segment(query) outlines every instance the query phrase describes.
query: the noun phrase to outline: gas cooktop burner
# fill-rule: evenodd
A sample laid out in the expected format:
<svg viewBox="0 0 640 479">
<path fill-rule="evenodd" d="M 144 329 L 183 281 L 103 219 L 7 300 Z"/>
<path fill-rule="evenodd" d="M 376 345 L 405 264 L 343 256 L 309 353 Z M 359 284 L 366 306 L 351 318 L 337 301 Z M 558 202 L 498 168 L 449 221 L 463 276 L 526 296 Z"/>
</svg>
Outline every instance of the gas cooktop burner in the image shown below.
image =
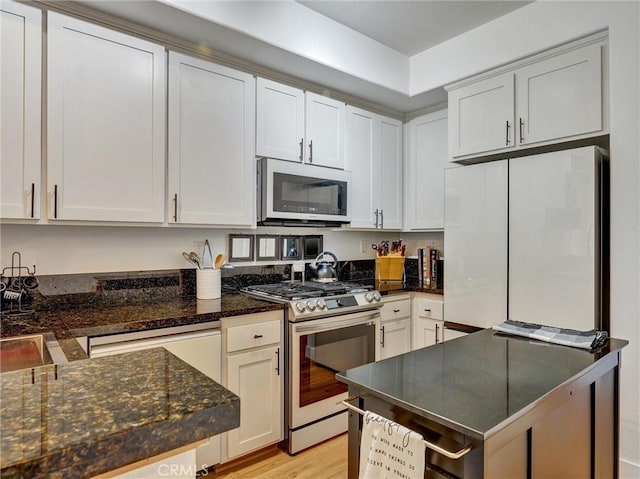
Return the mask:
<svg viewBox="0 0 640 479">
<path fill-rule="evenodd" d="M 371 290 L 372 288 L 361 284 L 345 282 L 333 282 L 329 283 L 309 282 L 304 283 L 298 282 L 285 281 L 284 282 L 249 286 L 243 289 L 248 292 L 259 293 L 273 297 L 291 301 L 302 299 L 326 297 L 351 293 L 359 293 Z"/>
</svg>

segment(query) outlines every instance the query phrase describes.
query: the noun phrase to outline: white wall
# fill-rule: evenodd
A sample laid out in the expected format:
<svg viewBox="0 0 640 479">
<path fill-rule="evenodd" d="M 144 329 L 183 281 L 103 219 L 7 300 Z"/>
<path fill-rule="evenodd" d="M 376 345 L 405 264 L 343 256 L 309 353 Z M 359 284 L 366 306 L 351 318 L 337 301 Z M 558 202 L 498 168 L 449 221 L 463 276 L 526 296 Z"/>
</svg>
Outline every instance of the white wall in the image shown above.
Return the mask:
<svg viewBox="0 0 640 479">
<path fill-rule="evenodd" d="M 588 2 L 562 2 L 554 1 L 533 3 L 413 57 L 411 61 L 411 89 L 413 93 L 437 87 L 604 28 L 609 28 L 611 196 L 611 334 L 615 337 L 627 339 L 630 343 L 623 353 L 621 392 L 621 478 L 640 478 L 640 293 L 640 144 L 640 3 L 600 1 Z"/>
<path fill-rule="evenodd" d="M 373 259 L 376 253 L 369 246 L 383 239 L 393 240 L 400 238 L 407 244 L 407 255 L 416 255 L 416 248 L 430 245 L 442 250 L 443 233 L 418 233 L 334 231 L 310 228 L 260 228 L 256 230 L 227 230 L 196 228 L 135 227 L 45 225 L 2 225 L 0 229 L 0 266 L 10 266 L 12 251 L 20 251 L 24 265 L 36 265 L 38 274 L 58 274 L 156 270 L 192 267 L 182 257 L 181 252 L 195 250 L 196 243 L 209 239 L 214 257 L 220 251 L 228 257 L 228 233 L 266 234 L 322 234 L 324 238 L 324 249 L 334 252 L 340 260 Z M 361 240 L 367 247 L 363 254 L 360 249 Z"/>
</svg>

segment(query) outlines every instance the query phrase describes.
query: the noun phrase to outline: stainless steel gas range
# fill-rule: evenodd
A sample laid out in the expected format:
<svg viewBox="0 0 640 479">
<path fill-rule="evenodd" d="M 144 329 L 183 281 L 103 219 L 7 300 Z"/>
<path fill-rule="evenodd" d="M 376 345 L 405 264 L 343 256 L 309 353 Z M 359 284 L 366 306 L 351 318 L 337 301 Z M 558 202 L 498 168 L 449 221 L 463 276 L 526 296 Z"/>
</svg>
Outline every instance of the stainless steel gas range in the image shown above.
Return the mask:
<svg viewBox="0 0 640 479">
<path fill-rule="evenodd" d="M 335 379 L 334 373 L 375 361 L 375 327 L 380 315 L 381 297 L 378 292 L 354 283 L 337 282 L 323 283 L 287 282 L 250 286 L 242 290 L 253 296 L 268 300 L 287 304 L 285 332 L 286 367 L 285 382 L 285 429 L 287 448 L 290 454 L 294 454 L 313 445 L 346 431 L 348 414 L 341 401 L 347 397 L 347 387 Z"/>
</svg>

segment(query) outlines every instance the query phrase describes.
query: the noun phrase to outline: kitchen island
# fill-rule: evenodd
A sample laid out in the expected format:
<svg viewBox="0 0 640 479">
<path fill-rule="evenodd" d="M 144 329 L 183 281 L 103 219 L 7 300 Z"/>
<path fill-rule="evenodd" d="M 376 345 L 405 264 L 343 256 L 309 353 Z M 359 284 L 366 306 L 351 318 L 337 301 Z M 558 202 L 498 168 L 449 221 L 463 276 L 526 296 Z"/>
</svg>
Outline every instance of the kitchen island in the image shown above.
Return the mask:
<svg viewBox="0 0 640 479">
<path fill-rule="evenodd" d="M 74 361 L 66 364 L 50 365 L 0 374 L 0 390 L 2 398 L 0 433 L 1 450 L 0 475 L 4 478 L 89 478 L 128 466 L 149 463 L 149 458 L 161 458 L 170 465 L 173 452 L 191 449 L 212 436 L 237 427 L 240 422 L 240 398 L 161 347 L 101 358 Z M 192 475 L 204 465 L 192 464 Z"/>
<path fill-rule="evenodd" d="M 462 456 L 456 460 L 427 447 L 425 478 L 509 478 L 618 478 L 618 391 L 621 350 L 627 341 L 612 339 L 602 348 L 594 352 L 508 336 L 485 330 L 467 336 L 339 373 L 336 378 L 349 385 L 351 404 L 362 410 L 375 412 L 421 433 L 425 440 L 453 453 L 461 452 Z M 349 421 L 349 479 L 358 478 L 359 448 L 362 420 L 359 414 L 351 411 Z"/>
</svg>

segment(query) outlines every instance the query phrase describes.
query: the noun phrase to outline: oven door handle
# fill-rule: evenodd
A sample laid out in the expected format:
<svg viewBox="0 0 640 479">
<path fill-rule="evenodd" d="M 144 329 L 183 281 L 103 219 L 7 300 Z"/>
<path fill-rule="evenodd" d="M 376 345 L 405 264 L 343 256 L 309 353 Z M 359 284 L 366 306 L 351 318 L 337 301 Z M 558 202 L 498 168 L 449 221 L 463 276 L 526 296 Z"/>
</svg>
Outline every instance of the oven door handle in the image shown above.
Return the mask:
<svg viewBox="0 0 640 479">
<path fill-rule="evenodd" d="M 343 319 L 326 322 L 319 320 L 309 322 L 309 324 L 303 324 L 295 325 L 295 332 L 298 333 L 302 332 L 306 333 L 313 332 L 320 332 L 339 328 L 343 328 L 363 324 L 370 323 L 374 324 L 376 320 L 380 315 L 378 311 L 363 315 L 358 315 L 354 318 L 348 319 Z"/>
</svg>

